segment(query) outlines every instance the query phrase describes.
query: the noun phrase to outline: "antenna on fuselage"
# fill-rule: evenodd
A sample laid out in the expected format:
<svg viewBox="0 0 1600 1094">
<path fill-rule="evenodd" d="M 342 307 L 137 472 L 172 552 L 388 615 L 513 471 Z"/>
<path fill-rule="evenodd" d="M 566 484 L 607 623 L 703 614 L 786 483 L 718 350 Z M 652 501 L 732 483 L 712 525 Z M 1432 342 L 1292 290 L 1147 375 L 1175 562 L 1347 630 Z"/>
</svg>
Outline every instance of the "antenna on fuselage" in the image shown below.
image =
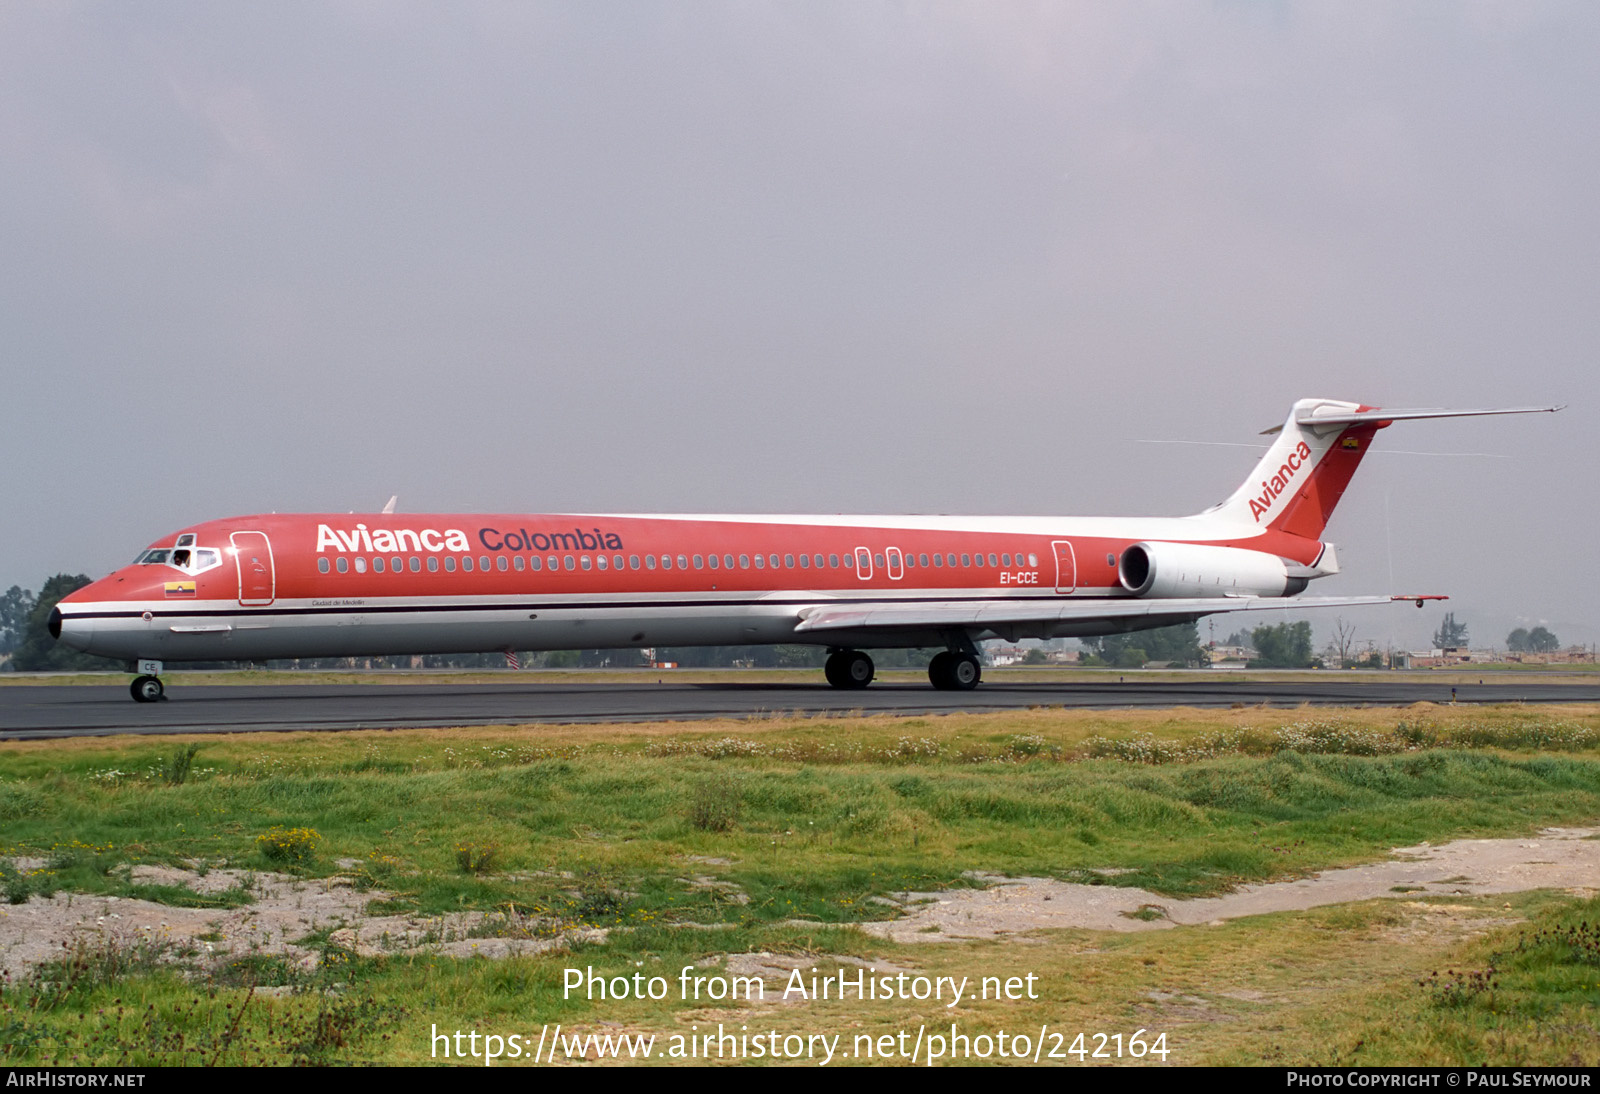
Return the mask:
<svg viewBox="0 0 1600 1094">
<path fill-rule="evenodd" d="M 398 498 L 398 495 L 393 495 L 384 506 L 380 512 L 384 515 L 391 515 L 395 512 Z"/>
</svg>

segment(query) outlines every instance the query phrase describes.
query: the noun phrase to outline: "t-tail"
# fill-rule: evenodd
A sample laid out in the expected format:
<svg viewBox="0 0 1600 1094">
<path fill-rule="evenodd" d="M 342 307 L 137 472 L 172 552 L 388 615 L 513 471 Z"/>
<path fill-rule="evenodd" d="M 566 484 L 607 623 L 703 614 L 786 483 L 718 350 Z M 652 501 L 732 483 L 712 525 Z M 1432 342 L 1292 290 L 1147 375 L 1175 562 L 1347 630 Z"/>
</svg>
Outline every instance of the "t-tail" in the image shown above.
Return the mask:
<svg viewBox="0 0 1600 1094">
<path fill-rule="evenodd" d="M 1278 436 L 1249 478 L 1227 499 L 1202 515 L 1232 523 L 1318 540 L 1378 430 L 1400 420 L 1546 412 L 1562 410 L 1560 406 L 1458 410 L 1430 409 L 1391 410 L 1335 400 L 1303 399 L 1295 403 L 1284 424 L 1264 432 Z"/>
</svg>

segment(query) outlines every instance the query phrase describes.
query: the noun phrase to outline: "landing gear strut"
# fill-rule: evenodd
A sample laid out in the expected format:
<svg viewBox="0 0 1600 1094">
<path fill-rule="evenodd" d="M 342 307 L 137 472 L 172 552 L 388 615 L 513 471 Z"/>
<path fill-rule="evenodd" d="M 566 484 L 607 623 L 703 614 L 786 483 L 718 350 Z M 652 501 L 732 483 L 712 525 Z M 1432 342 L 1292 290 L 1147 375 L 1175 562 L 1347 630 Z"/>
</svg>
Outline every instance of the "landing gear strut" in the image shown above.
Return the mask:
<svg viewBox="0 0 1600 1094">
<path fill-rule="evenodd" d="M 164 687 L 158 676 L 163 666 L 161 661 L 145 659 L 141 659 L 133 667 L 139 674 L 130 684 L 130 694 L 136 702 L 147 703 L 161 701 L 164 697 Z"/>
<path fill-rule="evenodd" d="M 875 674 L 875 667 L 871 658 L 863 652 L 851 650 L 837 650 L 830 654 L 825 664 L 825 677 L 832 686 L 843 689 L 863 689 L 872 682 Z"/>
</svg>

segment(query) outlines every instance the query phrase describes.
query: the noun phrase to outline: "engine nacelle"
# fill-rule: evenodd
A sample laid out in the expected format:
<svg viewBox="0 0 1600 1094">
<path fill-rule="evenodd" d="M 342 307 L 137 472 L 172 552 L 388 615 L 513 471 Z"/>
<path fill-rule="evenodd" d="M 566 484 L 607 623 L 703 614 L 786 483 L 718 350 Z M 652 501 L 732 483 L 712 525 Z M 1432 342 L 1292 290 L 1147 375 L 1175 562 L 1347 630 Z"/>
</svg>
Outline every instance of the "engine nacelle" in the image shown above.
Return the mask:
<svg viewBox="0 0 1600 1094">
<path fill-rule="evenodd" d="M 1275 597 L 1296 595 L 1307 586 L 1307 578 L 1290 576 L 1286 562 L 1276 556 L 1238 548 L 1164 542 L 1140 542 L 1126 548 L 1119 559 L 1117 571 L 1120 584 L 1135 596 L 1155 598 L 1198 598 L 1248 595 Z"/>
</svg>

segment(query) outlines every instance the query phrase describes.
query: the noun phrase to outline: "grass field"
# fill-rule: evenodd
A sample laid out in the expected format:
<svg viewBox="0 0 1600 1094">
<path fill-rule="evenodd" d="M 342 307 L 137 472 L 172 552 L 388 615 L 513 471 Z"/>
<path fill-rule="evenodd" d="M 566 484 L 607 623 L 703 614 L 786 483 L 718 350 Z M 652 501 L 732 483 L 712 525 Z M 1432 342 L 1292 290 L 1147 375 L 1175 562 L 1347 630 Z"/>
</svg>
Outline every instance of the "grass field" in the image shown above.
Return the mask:
<svg viewBox="0 0 1600 1094">
<path fill-rule="evenodd" d="M 1137 886 L 1175 899 L 1382 858 L 1394 846 L 1593 824 L 1600 815 L 1600 708 L 1418 707 L 1401 710 L 1059 711 L 915 718 L 767 719 L 706 723 L 70 740 L 0 745 L 0 878 L 11 901 L 72 892 L 186 907 L 249 909 L 248 884 L 214 896 L 131 881 L 126 864 L 187 864 L 346 879 L 374 895 L 369 914 L 431 916 L 483 910 L 522 938 L 568 940 L 550 952 L 498 959 L 351 952 L 330 929 L 303 941 L 322 956 L 314 969 L 265 954 L 211 952 L 106 932 L 6 985 L 0 1008 L 0 1059 L 8 1063 L 423 1062 L 435 1058 L 434 1029 L 537 1037 L 547 1022 L 573 1033 L 697 1034 L 718 1027 L 855 1039 L 959 1026 L 968 1036 L 1023 1032 L 1068 1064 L 1077 1032 L 1087 1053 L 1144 1028 L 1174 1063 L 1600 1063 L 1600 908 L 1590 892 L 1383 900 L 1146 933 L 1058 931 L 1024 940 L 898 945 L 870 937 L 854 924 L 893 915 L 889 894 L 979 884 L 972 871 Z M 787 955 L 823 975 L 856 956 L 934 977 L 1035 977 L 1037 998 L 966 999 L 956 1008 L 914 999 L 751 1004 L 678 997 L 681 968 L 738 969 L 746 954 Z M 608 976 L 660 975 L 672 989 L 663 1000 L 563 999 L 565 969 L 595 968 Z M 604 941 L 575 940 L 584 927 L 607 928 Z"/>
</svg>

